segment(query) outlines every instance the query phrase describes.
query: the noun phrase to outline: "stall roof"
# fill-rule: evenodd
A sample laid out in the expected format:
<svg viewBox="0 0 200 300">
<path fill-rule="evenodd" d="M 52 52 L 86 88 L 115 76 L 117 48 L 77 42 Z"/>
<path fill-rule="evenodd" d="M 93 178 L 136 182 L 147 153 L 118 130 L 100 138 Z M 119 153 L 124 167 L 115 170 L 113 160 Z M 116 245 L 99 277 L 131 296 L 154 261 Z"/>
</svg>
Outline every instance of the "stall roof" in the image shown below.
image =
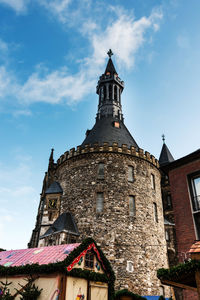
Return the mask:
<svg viewBox="0 0 200 300">
<path fill-rule="evenodd" d="M 14 250 L 4 251 L 0 252 L 0 265 L 8 267 L 11 266 L 21 266 L 29 264 L 34 264 L 36 263 L 40 265 L 59 262 L 59 261 L 63 261 L 72 251 L 80 245 L 79 243 L 76 243 L 72 244 L 68 244 L 53 246 L 44 247 L 36 248 L 23 249 L 19 250 Z"/>
</svg>

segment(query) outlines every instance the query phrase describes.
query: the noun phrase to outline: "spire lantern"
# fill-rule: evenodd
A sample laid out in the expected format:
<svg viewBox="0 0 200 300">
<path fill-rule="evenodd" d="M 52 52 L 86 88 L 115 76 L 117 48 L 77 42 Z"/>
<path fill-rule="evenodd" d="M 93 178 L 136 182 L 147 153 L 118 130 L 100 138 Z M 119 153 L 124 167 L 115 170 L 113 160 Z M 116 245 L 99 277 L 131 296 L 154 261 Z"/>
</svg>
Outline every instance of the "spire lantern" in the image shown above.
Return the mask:
<svg viewBox="0 0 200 300">
<path fill-rule="evenodd" d="M 99 102 L 97 116 L 97 120 L 103 118 L 101 117 L 106 117 L 110 116 L 122 121 L 123 121 L 123 117 L 121 103 L 121 94 L 124 88 L 124 83 L 119 77 L 116 70 L 112 60 L 111 57 L 114 54 L 110 48 L 107 53 L 109 57 L 105 71 L 100 77 L 97 85 L 97 89 L 96 91 L 99 96 Z"/>
</svg>

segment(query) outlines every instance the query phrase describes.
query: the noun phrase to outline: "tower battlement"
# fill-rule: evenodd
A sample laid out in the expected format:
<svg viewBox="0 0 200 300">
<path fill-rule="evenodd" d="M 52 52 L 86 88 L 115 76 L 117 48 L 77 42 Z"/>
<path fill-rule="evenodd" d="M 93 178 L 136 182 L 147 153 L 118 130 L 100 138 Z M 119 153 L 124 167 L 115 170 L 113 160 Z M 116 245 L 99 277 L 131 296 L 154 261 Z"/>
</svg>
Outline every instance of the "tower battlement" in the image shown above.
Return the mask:
<svg viewBox="0 0 200 300">
<path fill-rule="evenodd" d="M 113 142 L 112 146 L 108 145 L 110 144 L 106 142 L 102 146 L 97 143 L 92 145 L 92 146 L 88 145 L 88 144 L 84 146 L 77 146 L 77 148 L 72 148 L 68 151 L 67 151 L 62 155 L 61 155 L 57 161 L 57 166 L 61 165 L 63 163 L 67 160 L 71 158 L 77 157 L 77 156 L 89 153 L 115 153 L 129 155 L 131 156 L 140 158 L 147 161 L 156 167 L 159 168 L 159 163 L 157 159 L 152 155 L 148 152 L 143 150 L 142 148 L 137 149 L 133 146 L 129 147 L 125 144 L 122 144 L 122 147 L 119 147 L 117 142 Z"/>
</svg>

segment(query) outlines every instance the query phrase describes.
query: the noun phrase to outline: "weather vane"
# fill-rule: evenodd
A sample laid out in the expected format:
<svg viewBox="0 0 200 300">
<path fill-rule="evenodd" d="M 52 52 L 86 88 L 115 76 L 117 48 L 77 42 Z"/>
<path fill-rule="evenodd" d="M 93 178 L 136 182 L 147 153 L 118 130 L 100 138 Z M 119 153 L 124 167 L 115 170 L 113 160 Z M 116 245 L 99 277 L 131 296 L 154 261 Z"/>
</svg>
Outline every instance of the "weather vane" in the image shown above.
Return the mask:
<svg viewBox="0 0 200 300">
<path fill-rule="evenodd" d="M 113 54 L 112 50 L 110 48 L 109 51 L 107 53 L 109 57 L 110 59 Z"/>
<path fill-rule="evenodd" d="M 163 143 L 165 143 L 165 135 L 163 133 L 162 136 Z"/>
</svg>

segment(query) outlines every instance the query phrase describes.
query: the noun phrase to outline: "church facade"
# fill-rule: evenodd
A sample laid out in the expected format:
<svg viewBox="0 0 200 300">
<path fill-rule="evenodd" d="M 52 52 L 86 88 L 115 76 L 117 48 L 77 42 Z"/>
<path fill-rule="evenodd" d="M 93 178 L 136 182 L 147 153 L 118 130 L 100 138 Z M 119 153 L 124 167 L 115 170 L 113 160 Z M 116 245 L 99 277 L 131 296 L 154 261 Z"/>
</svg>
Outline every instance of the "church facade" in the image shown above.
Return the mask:
<svg viewBox="0 0 200 300">
<path fill-rule="evenodd" d="M 140 295 L 169 295 L 169 288 L 163 287 L 157 277 L 157 268 L 168 268 L 167 248 L 164 225 L 163 207 L 161 193 L 161 174 L 158 161 L 149 153 L 140 148 L 124 124 L 121 101 L 121 97 L 124 87 L 124 83 L 119 77 L 114 66 L 109 52 L 109 59 L 105 71 L 99 78 L 96 91 L 99 97 L 98 109 L 94 127 L 86 132 L 86 137 L 81 145 L 66 152 L 54 163 L 53 148 L 50 156 L 48 170 L 45 174 L 35 227 L 28 247 L 38 247 L 83 241 L 85 237 L 92 237 L 99 244 L 111 263 L 116 275 L 116 288 L 127 288 Z M 167 225 L 171 228 L 174 224 L 170 221 Z"/>
</svg>

